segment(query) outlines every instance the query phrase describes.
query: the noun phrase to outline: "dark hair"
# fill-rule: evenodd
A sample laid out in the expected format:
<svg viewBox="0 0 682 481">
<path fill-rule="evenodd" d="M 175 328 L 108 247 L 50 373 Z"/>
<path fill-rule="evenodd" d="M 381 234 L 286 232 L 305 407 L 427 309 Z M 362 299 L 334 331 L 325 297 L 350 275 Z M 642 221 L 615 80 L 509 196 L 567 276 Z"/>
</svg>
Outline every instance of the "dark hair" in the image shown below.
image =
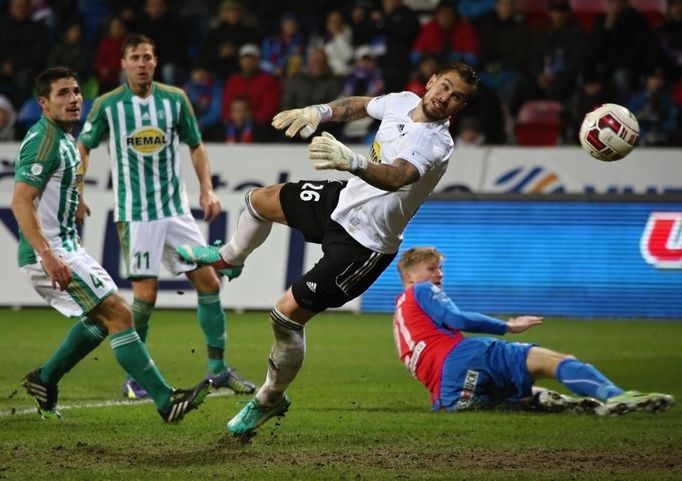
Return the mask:
<svg viewBox="0 0 682 481">
<path fill-rule="evenodd" d="M 78 81 L 78 78 L 75 72 L 68 68 L 64 67 L 53 67 L 45 70 L 38 75 L 35 80 L 35 89 L 39 97 L 49 98 L 51 90 L 51 85 L 56 81 L 65 78 L 72 78 Z"/>
<path fill-rule="evenodd" d="M 149 37 L 145 35 L 132 35 L 128 36 L 122 45 L 121 50 L 121 58 L 124 58 L 127 50 L 129 49 L 133 49 L 142 44 L 147 44 L 151 45 L 154 53 L 156 56 L 156 50 L 154 41 Z"/>
<path fill-rule="evenodd" d="M 437 74 L 438 78 L 450 72 L 457 72 L 463 82 L 473 87 L 475 92 L 478 88 L 479 80 L 476 73 L 470 65 L 464 63 L 458 62 L 457 63 L 449 64 L 443 67 Z"/>
</svg>

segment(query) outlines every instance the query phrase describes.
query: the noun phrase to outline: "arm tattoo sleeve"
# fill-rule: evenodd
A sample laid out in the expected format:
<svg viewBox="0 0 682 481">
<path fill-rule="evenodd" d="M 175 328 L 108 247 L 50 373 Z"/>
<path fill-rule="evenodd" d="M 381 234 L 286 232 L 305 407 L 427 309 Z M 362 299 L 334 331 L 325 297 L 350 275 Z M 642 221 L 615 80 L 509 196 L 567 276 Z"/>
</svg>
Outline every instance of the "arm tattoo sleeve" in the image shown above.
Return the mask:
<svg viewBox="0 0 682 481">
<path fill-rule="evenodd" d="M 332 109 L 332 116 L 331 120 L 344 122 L 349 121 L 356 120 L 367 117 L 366 105 L 372 97 L 362 97 L 356 96 L 354 97 L 349 97 L 333 101 L 328 104 Z"/>
</svg>

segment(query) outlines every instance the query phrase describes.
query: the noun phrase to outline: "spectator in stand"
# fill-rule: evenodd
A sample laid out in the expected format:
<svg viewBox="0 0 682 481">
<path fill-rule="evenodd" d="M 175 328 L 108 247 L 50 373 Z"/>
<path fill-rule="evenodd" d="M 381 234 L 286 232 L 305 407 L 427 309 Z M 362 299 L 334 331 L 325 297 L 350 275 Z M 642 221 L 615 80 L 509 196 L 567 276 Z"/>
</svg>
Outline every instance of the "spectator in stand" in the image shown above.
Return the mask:
<svg viewBox="0 0 682 481">
<path fill-rule="evenodd" d="M 682 0 L 670 0 L 668 6 L 668 12 L 664 24 L 660 27 L 656 33 L 656 49 L 660 52 L 661 60 L 660 64 L 666 68 L 668 78 L 673 81 L 677 79 L 682 79 Z"/>
<path fill-rule="evenodd" d="M 581 70 L 584 61 L 587 37 L 581 26 L 574 20 L 568 0 L 553 0 L 548 8 L 549 24 L 537 30 L 534 34 L 529 49 L 529 71 L 531 78 L 526 84 L 530 87 L 528 98 L 541 98 L 558 100 L 565 102 L 573 91 L 575 87 L 577 73 Z"/>
<path fill-rule="evenodd" d="M 11 142 L 15 140 L 15 132 L 16 112 L 8 97 L 0 94 L 0 142 Z"/>
<path fill-rule="evenodd" d="M 19 109 L 24 102 L 32 97 L 33 81 L 46 62 L 48 49 L 46 47 L 47 31 L 43 23 L 31 21 L 31 0 L 10 0 L 7 12 L 0 17 L 0 93 L 5 93 L 10 97 L 15 108 Z"/>
<path fill-rule="evenodd" d="M 456 148 L 469 147 L 479 147 L 485 143 L 485 136 L 477 119 L 473 117 L 465 117 L 459 122 L 459 126 L 457 134 L 454 139 Z"/>
<path fill-rule="evenodd" d="M 631 7 L 628 0 L 607 0 L 607 11 L 596 18 L 590 41 L 588 64 L 593 64 L 606 73 L 614 84 L 618 96 L 617 101 L 622 103 L 626 101 L 632 94 L 637 74 L 647 64 L 646 53 L 650 37 L 650 30 L 643 15 Z"/>
<path fill-rule="evenodd" d="M 371 13 L 376 9 L 372 0 L 356 0 L 351 3 L 350 10 L 350 25 L 352 32 L 352 45 L 357 48 L 358 46 L 372 44 L 377 38 L 379 34 L 378 28 L 372 18 L 373 15 L 378 15 Z"/>
<path fill-rule="evenodd" d="M 182 0 L 174 3 L 175 11 L 180 21 L 184 26 L 185 35 L 188 43 L 186 47 L 190 62 L 193 65 L 197 60 L 199 48 L 203 45 L 211 25 L 211 21 L 217 6 L 216 2 L 208 2 L 205 0 Z"/>
<path fill-rule="evenodd" d="M 111 13 L 112 8 L 117 0 L 89 0 L 85 1 L 63 0 L 48 0 L 49 5 L 55 4 L 72 2 L 72 9 L 70 15 L 69 24 L 73 21 L 75 16 L 80 22 L 83 29 L 83 43 L 88 46 L 95 45 L 99 39 L 107 18 Z M 76 11 L 76 15 L 74 15 L 73 8 L 75 7 Z M 138 9 L 140 5 L 135 5 Z"/>
<path fill-rule="evenodd" d="M 513 116 L 518 109 L 519 91 L 521 86 L 526 63 L 526 54 L 529 44 L 528 31 L 520 16 L 516 12 L 513 0 L 497 0 L 495 11 L 481 18 L 478 29 L 481 46 L 479 75 L 483 83 L 496 90 L 503 104 Z"/>
<path fill-rule="evenodd" d="M 323 22 L 326 13 L 332 6 L 332 4 L 341 4 L 345 2 L 332 2 L 328 0 L 259 0 L 247 2 L 250 17 L 256 20 L 262 35 L 267 36 L 277 33 L 280 29 L 280 24 L 283 13 L 293 14 L 296 18 L 298 22 L 300 32 L 302 32 L 307 39 L 308 34 L 317 30 Z"/>
<path fill-rule="evenodd" d="M 114 16 L 109 19 L 105 36 L 100 40 L 95 58 L 95 71 L 99 84 L 100 92 L 107 92 L 113 89 L 122 83 L 121 74 L 121 49 L 126 36 L 126 29 L 125 25 L 120 17 Z"/>
<path fill-rule="evenodd" d="M 181 86 L 186 80 L 188 76 L 189 62 L 187 51 L 187 45 L 184 24 L 180 22 L 168 5 L 167 0 L 145 0 L 144 9 L 136 28 L 136 32 L 150 37 L 155 42 L 159 66 L 157 70 L 160 74 L 162 82 L 170 85 Z"/>
<path fill-rule="evenodd" d="M 382 0 L 382 10 L 373 12 L 375 21 L 379 28 L 379 32 L 385 40 L 381 45 L 383 52 L 373 44 L 379 57 L 379 65 L 382 70 L 387 90 L 393 92 L 402 90 L 407 82 L 411 68 L 410 54 L 414 42 L 420 30 L 420 24 L 416 13 L 403 4 L 403 0 Z"/>
<path fill-rule="evenodd" d="M 221 3 L 218 13 L 217 22 L 211 29 L 199 53 L 199 62 L 210 68 L 217 78 L 224 81 L 239 70 L 238 53 L 239 48 L 246 44 L 261 44 L 261 38 L 257 30 L 244 22 L 245 9 L 243 3 L 238 0 L 226 0 Z"/>
<path fill-rule="evenodd" d="M 275 34 L 268 37 L 263 41 L 263 47 L 261 67 L 264 71 L 278 77 L 289 77 L 298 72 L 301 68 L 304 60 L 306 47 L 306 39 L 299 30 L 299 24 L 295 15 L 289 12 L 285 12 L 281 17 L 279 31 Z"/>
<path fill-rule="evenodd" d="M 252 44 L 246 44 L 239 49 L 239 61 L 240 71 L 232 75 L 225 84 L 223 92 L 223 98 L 222 117 L 224 121 L 228 120 L 232 99 L 239 96 L 248 98 L 251 104 L 254 120 L 264 125 L 270 125 L 272 118 L 277 112 L 280 104 L 282 87 L 279 79 L 261 70 L 259 66 L 261 61 L 261 52 L 259 46 Z"/>
<path fill-rule="evenodd" d="M 585 115 L 604 103 L 614 102 L 613 101 L 615 95 L 611 90 L 608 83 L 604 81 L 604 75 L 592 67 L 579 75 L 578 87 L 574 92 L 568 102 L 566 112 L 568 118 L 567 125 L 567 130 L 564 136 L 565 142 L 578 143 L 578 135 L 582 121 Z"/>
<path fill-rule="evenodd" d="M 362 46 L 357 48 L 355 54 L 356 64 L 353 70 L 345 80 L 342 87 L 340 97 L 376 97 L 384 94 L 386 90 L 382 71 L 377 65 L 373 50 L 370 46 Z M 363 143 L 369 139 L 375 120 L 370 116 L 350 121 L 343 125 L 341 135 L 344 142 L 357 143 Z"/>
<path fill-rule="evenodd" d="M 325 50 L 318 48 L 309 52 L 304 70 L 287 80 L 281 106 L 283 111 L 306 106 L 327 103 L 337 98 L 341 90 L 342 80 L 331 73 Z"/>
<path fill-rule="evenodd" d="M 83 82 L 87 79 L 90 73 L 90 60 L 89 49 L 83 48 L 82 42 L 83 36 L 83 31 L 79 22 L 74 22 L 69 24 L 64 33 L 60 42 L 50 50 L 48 61 L 48 66 L 52 67 L 59 66 L 67 67 L 76 73 Z"/>
<path fill-rule="evenodd" d="M 225 125 L 224 134 L 224 141 L 231 144 L 236 143 L 263 143 L 270 140 L 270 132 L 268 127 L 257 122 L 253 118 L 249 99 L 245 97 L 235 97 L 231 100 L 228 118 Z"/>
<path fill-rule="evenodd" d="M 139 10 L 140 7 L 139 0 L 105 0 L 109 5 L 110 13 L 114 16 L 118 17 L 122 20 L 127 31 L 134 31 L 141 13 Z"/>
<path fill-rule="evenodd" d="M 426 85 L 431 76 L 439 71 L 441 67 L 440 64 L 435 56 L 427 54 L 420 58 L 417 68 L 413 73 L 413 77 L 407 84 L 404 90 L 412 92 L 421 97 L 426 93 Z"/>
<path fill-rule="evenodd" d="M 351 63 L 353 56 L 354 50 L 352 42 L 352 30 L 345 20 L 340 10 L 330 10 L 327 15 L 325 25 L 325 32 L 319 42 L 326 55 L 328 63 L 334 75 L 339 76 L 345 76 L 352 70 Z"/>
<path fill-rule="evenodd" d="M 412 51 L 411 61 L 415 66 L 424 54 L 435 55 L 442 62 L 463 62 L 473 65 L 478 65 L 479 43 L 478 34 L 472 26 L 459 18 L 455 5 L 448 0 L 443 0 L 437 6 L 434 13 L 433 19 L 422 26 Z"/>
<path fill-rule="evenodd" d="M 656 69 L 647 75 L 644 88 L 634 95 L 625 105 L 638 119 L 640 130 L 639 144 L 645 146 L 660 146 L 671 145 L 677 134 L 678 118 L 678 112 L 672 97 L 666 87 L 666 79 L 661 69 Z"/>
<path fill-rule="evenodd" d="M 494 11 L 496 4 L 496 0 L 458 0 L 456 3 L 458 12 L 460 16 L 470 22 L 476 22 L 481 17 Z"/>
<path fill-rule="evenodd" d="M 375 97 L 383 94 L 385 90 L 385 85 L 381 70 L 378 66 L 371 46 L 361 46 L 356 50 L 355 55 L 356 62 L 355 66 L 343 84 L 340 97 L 362 96 Z"/>
<path fill-rule="evenodd" d="M 204 141 L 222 141 L 224 136 L 224 128 L 221 120 L 222 98 L 222 94 L 223 87 L 221 82 L 216 80 L 210 70 L 200 64 L 196 64 L 190 72 L 190 79 L 183 87 L 192 105 Z"/>
<path fill-rule="evenodd" d="M 343 80 L 339 77 L 333 75 L 328 64 L 325 50 L 319 48 L 311 50 L 308 54 L 306 64 L 302 72 L 293 76 L 287 80 L 282 101 L 282 110 L 290 110 L 310 105 L 325 104 L 339 97 Z M 340 132 L 338 125 L 331 124 L 328 130 L 333 136 Z M 307 139 L 294 138 L 292 140 L 308 143 Z"/>
</svg>

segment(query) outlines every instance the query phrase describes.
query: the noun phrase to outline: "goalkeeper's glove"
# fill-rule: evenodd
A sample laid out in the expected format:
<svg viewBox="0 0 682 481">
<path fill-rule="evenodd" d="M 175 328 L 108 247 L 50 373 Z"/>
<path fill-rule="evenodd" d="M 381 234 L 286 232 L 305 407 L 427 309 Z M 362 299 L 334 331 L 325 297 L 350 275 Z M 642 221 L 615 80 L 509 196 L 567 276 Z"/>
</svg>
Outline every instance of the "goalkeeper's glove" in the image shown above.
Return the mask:
<svg viewBox="0 0 682 481">
<path fill-rule="evenodd" d="M 324 162 L 318 162 L 314 164 L 315 169 L 320 170 L 329 169 L 333 169 L 358 173 L 367 169 L 367 159 L 360 154 L 354 152 L 342 143 L 335 139 L 333 135 L 325 131 L 319 136 L 313 138 L 309 146 L 309 158 L 312 160 L 321 160 Z"/>
<path fill-rule="evenodd" d="M 272 126 L 279 130 L 289 127 L 285 133 L 288 137 L 294 137 L 299 130 L 302 138 L 307 138 L 316 130 L 320 122 L 331 120 L 332 110 L 330 106 L 326 104 L 318 104 L 299 109 L 288 110 L 278 113 L 273 119 Z"/>
</svg>

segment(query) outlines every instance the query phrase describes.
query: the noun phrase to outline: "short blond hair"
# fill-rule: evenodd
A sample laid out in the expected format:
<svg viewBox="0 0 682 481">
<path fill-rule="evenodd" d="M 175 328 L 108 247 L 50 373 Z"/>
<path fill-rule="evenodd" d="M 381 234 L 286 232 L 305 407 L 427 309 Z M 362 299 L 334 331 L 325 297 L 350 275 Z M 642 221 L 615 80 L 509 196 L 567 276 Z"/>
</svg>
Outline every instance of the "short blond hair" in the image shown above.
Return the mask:
<svg viewBox="0 0 682 481">
<path fill-rule="evenodd" d="M 436 260 L 442 263 L 445 257 L 439 250 L 434 247 L 415 247 L 407 250 L 400 257 L 397 267 L 401 277 L 413 266 L 422 262 L 432 260 Z"/>
</svg>

